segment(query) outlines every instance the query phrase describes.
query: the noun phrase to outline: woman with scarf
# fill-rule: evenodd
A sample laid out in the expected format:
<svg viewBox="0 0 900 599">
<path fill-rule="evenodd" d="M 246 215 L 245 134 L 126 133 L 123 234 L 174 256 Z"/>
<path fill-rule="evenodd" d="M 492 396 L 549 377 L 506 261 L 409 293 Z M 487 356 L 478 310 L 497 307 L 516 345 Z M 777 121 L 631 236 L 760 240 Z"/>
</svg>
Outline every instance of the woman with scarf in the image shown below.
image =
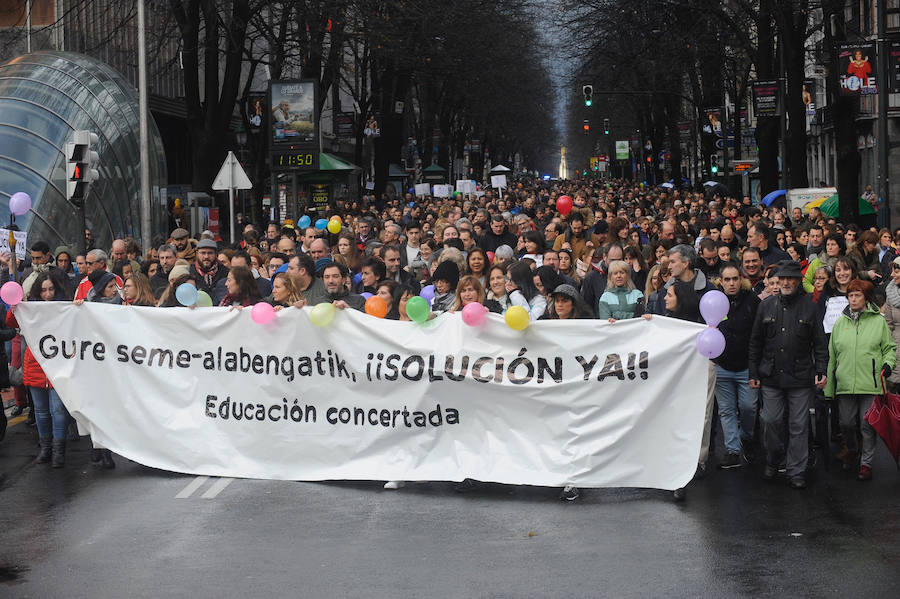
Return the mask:
<svg viewBox="0 0 900 599">
<path fill-rule="evenodd" d="M 827 384 L 824 391 L 826 398 L 839 401 L 840 427 L 849 452 L 843 457 L 845 471 L 855 469 L 859 459 L 857 479 L 864 482 L 872 478 L 871 468 L 877 438 L 874 429 L 866 422 L 865 414 L 872 405 L 876 394 L 882 393 L 880 379 L 889 377 L 897 363 L 897 345 L 886 321 L 873 303 L 875 288 L 870 281 L 854 280 L 848 285 L 847 294 L 848 304 L 835 323 L 829 343 L 829 360 L 827 372 Z M 861 448 L 857 447 L 857 430 L 861 433 L 862 441 Z"/>
<path fill-rule="evenodd" d="M 238 309 L 249 306 L 261 301 L 258 287 L 250 270 L 243 267 L 236 267 L 229 270 L 225 284 L 227 293 L 218 306 L 230 306 Z"/>
<path fill-rule="evenodd" d="M 846 251 L 846 243 L 842 235 L 836 234 L 831 234 L 826 237 L 824 242 L 825 252 L 820 254 L 810 263 L 803 280 L 803 285 L 806 292 L 813 293 L 813 277 L 816 269 L 823 265 L 833 268 L 836 260 L 844 256 Z"/>
<path fill-rule="evenodd" d="M 24 351 L 23 372 L 23 384 L 29 388 L 34 406 L 35 420 L 39 435 L 40 449 L 36 462 L 42 464 L 50 462 L 52 468 L 61 468 L 65 465 L 66 433 L 69 415 L 58 394 L 52 386 L 28 346 Z M 67 301 L 69 297 L 63 273 L 57 270 L 51 270 L 40 273 L 29 290 L 27 301 Z M 14 307 L 6 315 L 6 324 L 14 330 L 19 327 L 14 314 Z"/>
</svg>

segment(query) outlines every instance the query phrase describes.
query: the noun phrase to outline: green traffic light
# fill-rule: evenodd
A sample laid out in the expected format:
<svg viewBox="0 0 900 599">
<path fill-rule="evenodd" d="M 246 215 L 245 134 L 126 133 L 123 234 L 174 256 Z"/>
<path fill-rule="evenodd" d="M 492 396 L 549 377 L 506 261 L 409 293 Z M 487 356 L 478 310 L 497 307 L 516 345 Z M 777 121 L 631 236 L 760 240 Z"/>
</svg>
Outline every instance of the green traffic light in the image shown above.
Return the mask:
<svg viewBox="0 0 900 599">
<path fill-rule="evenodd" d="M 590 99 L 585 99 L 585 106 L 587 107 L 591 107 L 592 105 L 592 100 Z"/>
<path fill-rule="evenodd" d="M 719 170 L 717 165 L 712 165 L 711 168 L 711 172 L 714 174 L 718 173 L 718 169 Z"/>
</svg>

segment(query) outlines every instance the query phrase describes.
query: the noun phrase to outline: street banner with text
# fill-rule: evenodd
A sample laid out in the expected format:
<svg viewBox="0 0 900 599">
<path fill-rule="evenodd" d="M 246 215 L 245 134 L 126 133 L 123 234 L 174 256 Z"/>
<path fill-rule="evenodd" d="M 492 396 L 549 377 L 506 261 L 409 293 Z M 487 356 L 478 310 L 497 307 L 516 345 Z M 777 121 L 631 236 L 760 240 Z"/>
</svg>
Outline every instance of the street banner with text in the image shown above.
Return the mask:
<svg viewBox="0 0 900 599">
<path fill-rule="evenodd" d="M 249 309 L 234 311 L 225 308 L 167 309 L 28 301 L 15 307 L 16 316 L 29 346 L 83 432 L 91 434 L 96 443 L 145 466 L 191 474 L 293 480 L 475 480 L 546 486 L 679 488 L 693 477 L 699 453 L 706 400 L 708 362 L 695 351 L 695 338 L 703 326 L 663 317 L 609 323 L 595 320 L 541 321 L 518 333 L 493 314 L 478 328 L 465 325 L 458 314 L 446 314 L 424 324 L 382 320 L 349 309 L 338 313 L 329 325 L 320 329 L 310 322 L 310 308 L 282 310 L 267 326 L 254 323 Z"/>
</svg>

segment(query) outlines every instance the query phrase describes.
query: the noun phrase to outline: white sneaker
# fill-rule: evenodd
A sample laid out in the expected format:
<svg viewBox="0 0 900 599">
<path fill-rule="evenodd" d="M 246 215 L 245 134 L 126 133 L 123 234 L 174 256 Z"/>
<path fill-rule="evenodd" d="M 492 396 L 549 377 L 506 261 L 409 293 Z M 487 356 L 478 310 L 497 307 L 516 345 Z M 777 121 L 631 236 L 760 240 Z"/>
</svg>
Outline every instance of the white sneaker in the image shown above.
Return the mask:
<svg viewBox="0 0 900 599">
<path fill-rule="evenodd" d="M 405 486 L 405 481 L 389 481 L 385 483 L 383 488 L 387 490 L 395 490 Z"/>
</svg>

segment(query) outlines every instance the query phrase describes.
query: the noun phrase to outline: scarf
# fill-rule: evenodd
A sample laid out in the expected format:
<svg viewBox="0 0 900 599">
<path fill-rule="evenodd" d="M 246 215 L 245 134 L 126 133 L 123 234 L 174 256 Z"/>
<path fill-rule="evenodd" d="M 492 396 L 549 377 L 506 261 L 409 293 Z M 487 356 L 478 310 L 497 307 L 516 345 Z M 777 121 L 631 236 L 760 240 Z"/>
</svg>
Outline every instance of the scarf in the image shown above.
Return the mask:
<svg viewBox="0 0 900 599">
<path fill-rule="evenodd" d="M 208 270 L 203 268 L 198 258 L 194 264 L 196 270 L 203 278 L 206 288 L 212 288 L 215 277 L 218 271 L 219 264 L 217 260 L 214 260 L 212 264 Z"/>
<path fill-rule="evenodd" d="M 900 308 L 900 288 L 892 281 L 886 285 L 886 297 L 891 306 L 895 308 Z"/>
</svg>

